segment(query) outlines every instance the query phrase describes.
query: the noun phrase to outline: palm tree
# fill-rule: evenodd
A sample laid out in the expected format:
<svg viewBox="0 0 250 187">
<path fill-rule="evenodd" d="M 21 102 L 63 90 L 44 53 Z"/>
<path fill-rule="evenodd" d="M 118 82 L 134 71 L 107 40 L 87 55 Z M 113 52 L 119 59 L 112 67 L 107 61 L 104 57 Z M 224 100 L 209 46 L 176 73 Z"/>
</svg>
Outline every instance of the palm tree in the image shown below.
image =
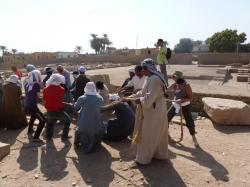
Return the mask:
<svg viewBox="0 0 250 187">
<path fill-rule="evenodd" d="M 12 53 L 14 57 L 14 63 L 16 59 L 16 57 L 17 49 L 11 49 Z"/>
<path fill-rule="evenodd" d="M 0 48 L 2 51 L 2 63 L 4 60 L 4 55 L 7 49 L 7 47 L 5 46 L 0 46 Z"/>
<path fill-rule="evenodd" d="M 92 38 L 90 41 L 90 45 L 92 49 L 94 49 L 96 54 L 99 54 L 102 46 L 102 40 L 101 42 L 102 39 L 97 36 L 99 35 L 95 34 L 90 34 Z"/>
<path fill-rule="evenodd" d="M 76 46 L 74 51 L 79 54 L 81 54 L 82 49 L 83 51 L 82 46 Z"/>
<path fill-rule="evenodd" d="M 101 37 L 102 41 L 102 45 L 101 50 L 102 48 L 102 52 L 103 54 L 106 48 L 107 47 L 113 43 L 109 40 L 109 39 L 107 34 L 104 33 L 102 39 Z"/>
<path fill-rule="evenodd" d="M 14 56 L 17 52 L 17 49 L 11 49 L 11 50 Z"/>
</svg>

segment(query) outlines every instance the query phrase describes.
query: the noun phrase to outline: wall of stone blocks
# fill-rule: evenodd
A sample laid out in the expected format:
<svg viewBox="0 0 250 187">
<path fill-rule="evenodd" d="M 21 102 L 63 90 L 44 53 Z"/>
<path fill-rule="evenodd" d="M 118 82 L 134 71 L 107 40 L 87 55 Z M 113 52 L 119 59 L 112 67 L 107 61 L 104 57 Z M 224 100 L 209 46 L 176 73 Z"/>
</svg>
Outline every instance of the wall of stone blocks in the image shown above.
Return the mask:
<svg viewBox="0 0 250 187">
<path fill-rule="evenodd" d="M 235 53 L 201 53 L 199 54 L 198 55 L 198 64 L 205 65 L 226 65 L 238 63 L 243 64 L 248 64 L 250 61 L 250 53 L 239 53 L 238 55 Z"/>
<path fill-rule="evenodd" d="M 9 69 L 13 65 L 17 66 L 19 68 L 23 68 L 24 63 L 25 64 L 33 64 L 37 66 L 45 66 L 49 64 L 62 64 L 67 63 L 71 64 L 88 63 L 102 63 L 106 62 L 117 63 L 126 63 L 137 64 L 139 63 L 146 58 L 151 58 L 155 60 L 156 60 L 156 55 L 157 54 L 153 53 L 149 55 L 145 54 L 137 55 L 127 54 L 129 55 L 106 55 L 100 56 L 102 55 L 85 56 L 76 58 L 64 59 L 52 59 L 42 60 L 44 59 L 38 60 L 32 60 L 28 59 L 21 63 L 10 63 L 0 64 L 0 70 L 5 70 Z M 187 65 L 192 63 L 192 54 L 172 54 L 172 57 L 170 61 L 171 64 L 185 64 Z"/>
</svg>

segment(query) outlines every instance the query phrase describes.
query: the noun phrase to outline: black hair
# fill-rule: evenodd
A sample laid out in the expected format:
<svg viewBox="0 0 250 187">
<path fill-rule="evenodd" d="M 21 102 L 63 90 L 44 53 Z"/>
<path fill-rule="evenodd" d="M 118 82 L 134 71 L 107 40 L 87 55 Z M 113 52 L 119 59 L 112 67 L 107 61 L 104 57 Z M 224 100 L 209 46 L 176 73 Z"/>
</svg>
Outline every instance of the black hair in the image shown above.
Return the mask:
<svg viewBox="0 0 250 187">
<path fill-rule="evenodd" d="M 103 90 L 104 88 L 104 83 L 100 81 L 97 81 L 96 84 L 96 88 L 100 90 Z"/>
<path fill-rule="evenodd" d="M 185 79 L 183 78 L 178 78 L 176 81 L 177 84 L 181 84 L 186 83 Z"/>
<path fill-rule="evenodd" d="M 141 65 L 137 65 L 135 68 L 135 71 L 142 71 L 142 66 Z"/>
<path fill-rule="evenodd" d="M 78 75 L 79 73 L 79 71 L 73 71 L 72 74 L 74 75 Z"/>
<path fill-rule="evenodd" d="M 158 43 L 163 43 L 163 39 L 158 39 Z"/>
</svg>

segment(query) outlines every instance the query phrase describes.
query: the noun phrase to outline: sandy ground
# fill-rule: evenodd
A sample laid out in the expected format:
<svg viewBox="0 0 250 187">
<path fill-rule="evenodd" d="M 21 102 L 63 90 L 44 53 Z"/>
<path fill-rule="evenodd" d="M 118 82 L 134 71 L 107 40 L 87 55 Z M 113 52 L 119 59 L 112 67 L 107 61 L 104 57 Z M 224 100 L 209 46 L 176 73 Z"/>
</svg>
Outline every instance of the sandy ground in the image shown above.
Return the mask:
<svg viewBox="0 0 250 187">
<path fill-rule="evenodd" d="M 168 65 L 167 70 L 169 75 L 173 74 L 174 71 L 179 70 L 183 72 L 185 76 L 194 78 L 196 79 L 189 79 L 187 80 L 191 85 L 194 92 L 201 93 L 222 94 L 233 95 L 246 96 L 250 96 L 250 84 L 243 82 L 236 82 L 236 75 L 232 73 L 232 77 L 224 83 L 216 79 L 217 76 L 223 76 L 216 73 L 217 67 L 199 67 L 196 65 Z M 87 74 L 109 74 L 111 83 L 118 86 L 122 84 L 124 80 L 129 76 L 127 71 L 128 67 L 120 67 L 118 68 L 100 69 L 87 71 Z M 202 76 L 206 76 L 215 77 L 210 80 L 199 80 Z M 170 83 L 174 82 L 170 78 Z"/>
<path fill-rule="evenodd" d="M 40 186 L 44 187 L 55 186 L 65 187 L 70 186 L 92 186 L 96 187 L 117 186 L 152 186 L 156 187 L 175 186 L 224 186 L 241 187 L 250 186 L 250 150 L 249 146 L 250 138 L 250 127 L 238 126 L 221 126 L 213 125 L 210 120 L 206 119 L 196 120 L 197 132 L 197 137 L 200 144 L 200 148 L 194 148 L 191 137 L 188 133 L 186 127 L 184 133 L 184 139 L 180 145 L 169 144 L 169 160 L 163 161 L 153 160 L 151 165 L 132 169 L 129 166 L 134 158 L 135 154 L 135 148 L 131 147 L 130 141 L 126 140 L 119 143 L 105 142 L 92 153 L 87 155 L 81 150 L 75 150 L 73 145 L 73 138 L 66 142 L 61 142 L 60 136 L 62 125 L 56 125 L 53 143 L 47 144 L 44 140 L 44 144 L 30 143 L 27 134 L 27 128 L 19 131 L 8 131 L 0 130 L 0 141 L 10 143 L 11 145 L 11 154 L 3 159 L 0 163 L 0 186 L 3 187 L 7 186 L 12 187 Z M 169 130 L 173 137 L 179 137 L 180 127 L 174 124 Z M 72 124 L 70 133 L 73 137 L 75 124 Z"/>
<path fill-rule="evenodd" d="M 132 169 L 129 167 L 135 157 L 135 149 L 128 140 L 119 143 L 105 142 L 92 153 L 87 155 L 81 150 L 75 150 L 73 144 L 73 138 L 66 142 L 61 142 L 60 135 L 62 128 L 61 124 L 56 125 L 53 143 L 47 144 L 45 140 L 43 144 L 31 143 L 27 134 L 27 128 L 16 131 L 10 131 L 0 130 L 0 142 L 11 143 L 11 154 L 3 159 L 0 163 L 0 187 L 32 187 L 43 186 L 41 187 L 57 186 L 61 187 L 74 186 L 92 186 L 97 187 L 118 186 L 152 186 L 156 187 L 175 186 L 179 187 L 186 186 L 206 186 L 245 187 L 250 186 L 250 135 L 250 127 L 242 126 L 221 126 L 215 125 L 208 119 L 201 120 L 196 120 L 197 133 L 197 138 L 200 144 L 200 148 L 195 148 L 186 127 L 184 133 L 184 140 L 179 144 L 169 144 L 169 160 L 165 161 L 153 160 L 151 165 Z M 219 82 L 215 80 L 190 80 L 194 91 L 211 92 L 220 92 L 228 94 L 250 94 L 245 84 L 235 84 L 234 77 L 223 85 Z M 116 68 L 88 71 L 88 74 L 109 74 L 112 84 L 120 85 L 127 75 L 127 67 Z M 192 71 L 196 71 L 194 66 L 183 67 L 176 65 L 170 67 L 169 72 L 182 68 L 183 72 L 191 75 Z M 179 126 L 175 125 L 170 128 L 170 132 L 173 137 L 179 137 L 180 131 Z M 72 123 L 70 133 L 74 138 L 74 131 L 75 125 Z M 208 74 L 215 73 L 216 69 L 209 68 Z M 206 69 L 199 69 L 199 71 L 206 72 Z M 44 139 L 44 133 L 42 137 Z"/>
</svg>

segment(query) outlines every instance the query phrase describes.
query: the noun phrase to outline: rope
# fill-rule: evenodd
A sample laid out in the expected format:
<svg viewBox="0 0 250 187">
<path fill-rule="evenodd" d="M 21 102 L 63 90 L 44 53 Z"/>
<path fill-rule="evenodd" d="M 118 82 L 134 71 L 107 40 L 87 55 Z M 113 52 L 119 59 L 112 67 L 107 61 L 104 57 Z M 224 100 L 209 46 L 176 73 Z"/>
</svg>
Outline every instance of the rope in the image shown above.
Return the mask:
<svg viewBox="0 0 250 187">
<path fill-rule="evenodd" d="M 183 129 L 184 124 L 183 121 L 183 116 L 182 107 L 180 107 L 180 118 L 181 116 L 180 122 L 178 121 L 173 121 L 171 122 L 177 124 L 181 126 L 181 134 L 179 139 L 173 139 L 170 135 L 170 133 L 168 136 L 171 143 L 180 143 L 183 139 L 184 134 Z"/>
</svg>

